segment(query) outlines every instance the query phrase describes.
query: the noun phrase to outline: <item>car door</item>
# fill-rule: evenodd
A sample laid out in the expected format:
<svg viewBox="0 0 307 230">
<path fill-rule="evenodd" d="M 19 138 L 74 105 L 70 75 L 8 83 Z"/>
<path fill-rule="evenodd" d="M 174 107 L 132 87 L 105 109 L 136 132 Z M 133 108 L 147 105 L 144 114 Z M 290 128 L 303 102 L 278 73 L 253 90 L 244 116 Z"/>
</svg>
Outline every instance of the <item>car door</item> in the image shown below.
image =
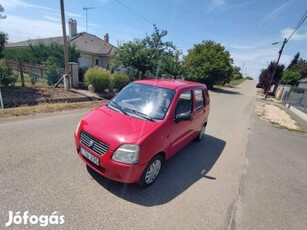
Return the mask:
<svg viewBox="0 0 307 230">
<path fill-rule="evenodd" d="M 192 119 L 190 120 L 186 120 L 178 122 L 175 121 L 176 116 L 180 114 L 184 114 L 184 113 L 192 115 L 193 105 L 193 96 L 192 91 L 188 90 L 190 91 L 185 91 L 181 93 L 177 101 L 177 103 L 175 109 L 171 127 L 172 131 L 171 138 L 171 155 L 175 154 L 178 151 L 190 142 L 193 138 L 193 123 Z"/>
<path fill-rule="evenodd" d="M 195 103 L 193 114 L 192 116 L 193 118 L 193 122 L 194 136 L 197 136 L 203 125 L 206 121 L 206 113 L 207 113 L 205 100 L 205 96 L 204 89 L 200 88 L 196 89 L 194 89 L 193 92 L 195 100 L 194 104 Z"/>
</svg>

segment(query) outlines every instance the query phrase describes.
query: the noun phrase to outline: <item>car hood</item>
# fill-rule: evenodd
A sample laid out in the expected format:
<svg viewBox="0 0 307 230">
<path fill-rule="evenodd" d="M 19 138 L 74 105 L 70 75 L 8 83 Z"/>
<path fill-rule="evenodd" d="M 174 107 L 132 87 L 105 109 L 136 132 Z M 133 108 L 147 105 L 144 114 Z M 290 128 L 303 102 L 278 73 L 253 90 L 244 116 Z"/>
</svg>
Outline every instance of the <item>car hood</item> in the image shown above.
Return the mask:
<svg viewBox="0 0 307 230">
<path fill-rule="evenodd" d="M 152 128 L 158 127 L 160 122 L 153 122 L 129 116 L 113 110 L 105 106 L 101 106 L 84 116 L 81 123 L 80 130 L 83 130 L 95 138 L 109 145 L 110 149 L 114 150 L 122 144 L 126 143 L 130 143 L 132 144 L 137 143 L 140 138 L 144 137 Z"/>
</svg>

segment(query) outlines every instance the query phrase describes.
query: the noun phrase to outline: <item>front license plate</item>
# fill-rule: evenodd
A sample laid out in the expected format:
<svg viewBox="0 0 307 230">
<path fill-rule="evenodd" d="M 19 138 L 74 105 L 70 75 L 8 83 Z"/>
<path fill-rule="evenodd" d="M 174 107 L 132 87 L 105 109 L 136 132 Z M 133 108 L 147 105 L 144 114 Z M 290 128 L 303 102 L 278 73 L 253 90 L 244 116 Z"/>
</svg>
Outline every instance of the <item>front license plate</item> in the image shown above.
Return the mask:
<svg viewBox="0 0 307 230">
<path fill-rule="evenodd" d="M 81 147 L 80 148 L 80 153 L 86 158 L 96 165 L 99 166 L 99 159 L 91 154 L 92 153 L 87 152 L 86 150 Z"/>
</svg>

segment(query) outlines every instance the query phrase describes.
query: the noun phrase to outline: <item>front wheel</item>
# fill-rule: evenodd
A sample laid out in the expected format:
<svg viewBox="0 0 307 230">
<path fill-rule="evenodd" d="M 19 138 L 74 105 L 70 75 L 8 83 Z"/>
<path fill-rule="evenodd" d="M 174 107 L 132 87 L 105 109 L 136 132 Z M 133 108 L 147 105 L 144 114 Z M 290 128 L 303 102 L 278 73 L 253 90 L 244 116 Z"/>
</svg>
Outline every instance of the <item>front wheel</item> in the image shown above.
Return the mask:
<svg viewBox="0 0 307 230">
<path fill-rule="evenodd" d="M 150 186 L 157 178 L 159 174 L 162 167 L 163 160 L 161 156 L 162 155 L 157 155 L 150 161 L 144 171 L 138 184 L 139 184 L 140 187 L 144 188 Z"/>
</svg>

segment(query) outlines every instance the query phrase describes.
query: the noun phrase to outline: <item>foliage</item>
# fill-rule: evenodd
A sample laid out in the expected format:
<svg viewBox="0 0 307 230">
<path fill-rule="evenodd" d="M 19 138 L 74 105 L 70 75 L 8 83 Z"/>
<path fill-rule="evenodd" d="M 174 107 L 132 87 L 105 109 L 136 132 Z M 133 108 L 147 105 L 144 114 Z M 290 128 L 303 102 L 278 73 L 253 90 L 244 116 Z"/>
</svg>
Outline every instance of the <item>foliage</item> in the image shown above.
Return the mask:
<svg viewBox="0 0 307 230">
<path fill-rule="evenodd" d="M 78 75 L 79 78 L 79 82 L 84 82 L 84 75 L 85 73 L 88 69 L 88 67 L 80 67 L 78 73 L 79 77 Z"/>
<path fill-rule="evenodd" d="M 128 84 L 130 83 L 130 79 L 128 75 L 118 72 L 112 75 L 112 86 L 113 88 L 118 90 L 118 91 L 120 90 Z"/>
<path fill-rule="evenodd" d="M 284 65 L 277 65 L 277 67 L 275 62 L 271 62 L 266 69 L 263 69 L 260 74 L 259 78 L 259 82 L 262 87 L 264 90 L 264 92 L 266 92 L 270 89 L 272 85 L 274 85 L 278 84 L 282 76 L 284 68 L 285 68 Z M 276 70 L 273 79 L 272 76 L 275 68 L 276 68 Z M 272 80 L 270 79 L 272 78 Z M 270 83 L 271 81 L 271 85 Z"/>
<path fill-rule="evenodd" d="M 285 71 L 284 72 L 282 76 L 281 81 L 282 84 L 295 85 L 297 84 L 297 82 L 301 77 L 300 73 L 296 71 L 287 70 Z"/>
<path fill-rule="evenodd" d="M 238 80 L 243 78 L 243 75 L 241 73 L 241 68 L 237 66 L 235 66 L 234 65 L 233 70 L 232 80 Z"/>
<path fill-rule="evenodd" d="M 0 58 L 1 58 L 3 57 L 2 52 L 4 49 L 6 43 L 8 39 L 7 33 L 6 35 L 4 32 L 0 32 Z"/>
<path fill-rule="evenodd" d="M 137 70 L 137 77 L 139 77 L 139 73 L 141 73 L 140 78 L 144 78 L 146 73 L 148 72 L 152 75 L 161 75 L 162 70 L 161 65 L 162 61 L 165 56 L 171 57 L 176 51 L 176 49 L 172 42 L 165 42 L 161 39 L 167 35 L 167 30 L 160 31 L 154 24 L 154 31 L 151 36 L 147 35 L 142 39 L 135 39 L 124 44 L 120 46 L 114 58 L 114 62 L 116 66 L 122 66 L 126 68 L 131 68 Z"/>
<path fill-rule="evenodd" d="M 52 85 L 56 84 L 60 79 L 61 77 L 60 70 L 58 66 L 57 60 L 55 57 L 51 56 L 47 58 L 47 60 L 42 63 L 43 65 L 46 69 L 46 74 L 45 72 L 47 79 L 47 83 L 49 86 Z"/>
<path fill-rule="evenodd" d="M 37 82 L 40 76 L 36 72 L 30 71 L 29 73 L 30 79 L 32 86 L 34 86 Z"/>
<path fill-rule="evenodd" d="M 248 76 L 244 78 L 247 80 L 254 80 L 252 77 Z"/>
<path fill-rule="evenodd" d="M 17 81 L 18 76 L 14 75 L 13 71 L 12 70 L 7 64 L 4 60 L 0 60 L 0 85 L 6 86 L 10 85 L 14 85 Z"/>
<path fill-rule="evenodd" d="M 194 48 L 189 50 L 187 55 L 184 60 L 184 64 L 188 75 L 188 79 L 199 82 L 206 83 L 208 88 L 212 88 L 214 84 L 223 85 L 231 80 L 231 77 L 233 73 L 233 69 L 232 65 L 233 61 L 229 53 L 223 46 L 219 44 L 209 40 L 210 41 L 204 41 L 200 44 L 194 45 Z"/>
<path fill-rule="evenodd" d="M 175 80 L 178 76 L 181 76 L 185 74 L 185 72 L 183 64 L 181 60 L 180 59 L 181 52 L 179 51 L 173 51 L 175 52 L 166 55 L 162 58 L 161 65 L 161 72 L 165 74 L 167 76 L 174 77 Z"/>
<path fill-rule="evenodd" d="M 17 61 L 21 61 L 41 65 L 50 57 L 53 57 L 58 68 L 64 68 L 65 63 L 64 62 L 64 53 L 63 46 L 59 44 L 54 42 L 47 44 L 41 42 L 35 43 L 29 41 L 29 47 L 5 48 L 3 53 L 5 58 Z M 78 62 L 78 58 L 80 57 L 80 52 L 76 48 L 74 44 L 68 44 L 68 55 L 69 61 Z"/>
<path fill-rule="evenodd" d="M 300 53 L 299 52 L 297 53 L 296 54 L 291 61 L 287 68 L 289 70 L 295 65 L 297 64 L 300 57 Z"/>
<path fill-rule="evenodd" d="M 97 66 L 88 69 L 85 74 L 85 83 L 88 85 L 92 85 L 94 89 L 95 92 L 99 92 L 101 93 L 103 92 L 110 87 L 111 81 L 111 73 L 108 71 L 100 67 L 97 67 Z"/>
</svg>

